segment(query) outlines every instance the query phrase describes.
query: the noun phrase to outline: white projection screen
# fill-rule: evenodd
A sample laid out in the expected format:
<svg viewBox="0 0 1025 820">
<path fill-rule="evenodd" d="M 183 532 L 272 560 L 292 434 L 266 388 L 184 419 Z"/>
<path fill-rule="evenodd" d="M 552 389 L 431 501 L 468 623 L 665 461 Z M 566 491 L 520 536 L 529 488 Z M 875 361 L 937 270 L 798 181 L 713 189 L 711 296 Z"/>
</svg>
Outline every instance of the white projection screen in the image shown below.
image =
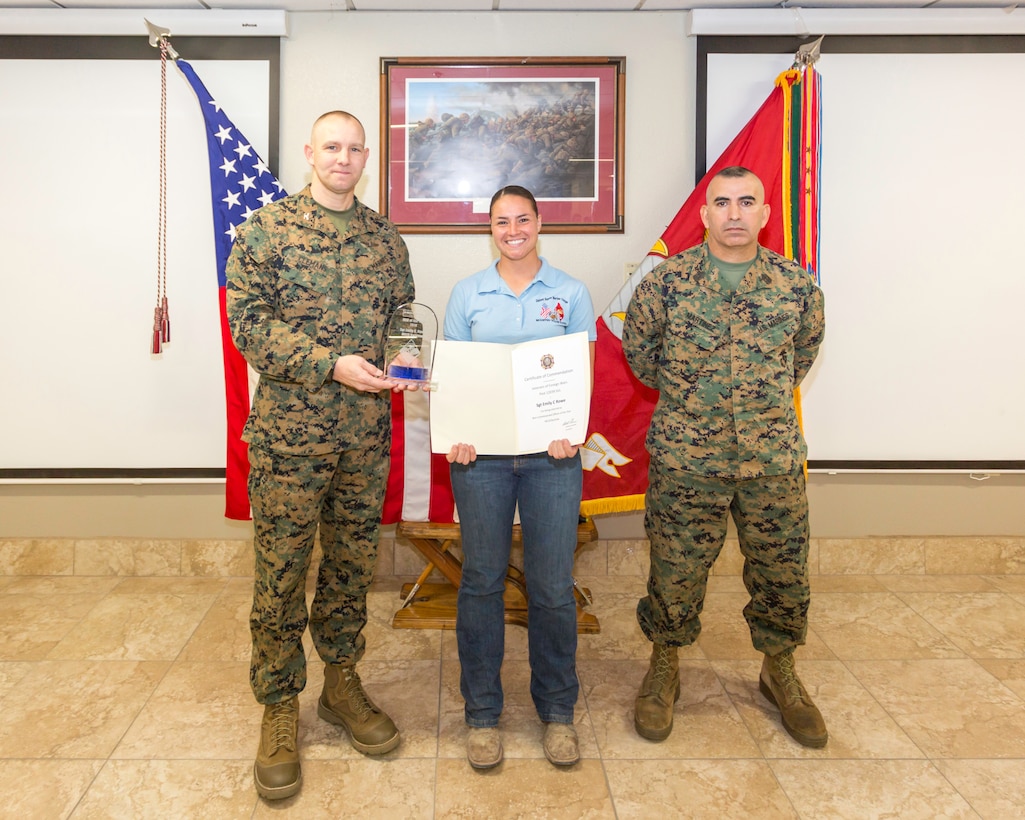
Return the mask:
<svg viewBox="0 0 1025 820">
<path fill-rule="evenodd" d="M 1025 321 L 1022 316 L 1025 294 L 1025 109 L 1016 90 L 1025 87 L 1025 38 L 1007 37 L 825 37 L 817 66 L 822 78 L 821 284 L 826 295 L 827 335 L 819 358 L 801 390 L 811 469 L 1025 470 Z M 699 65 L 698 172 L 711 165 L 766 98 L 778 73 L 790 66 L 800 41 L 780 43 L 780 38 L 700 38 Z"/>
<path fill-rule="evenodd" d="M 197 96 L 170 61 L 167 73 L 167 284 L 172 340 L 158 356 L 149 352 L 157 291 L 161 85 L 159 52 L 140 35 L 142 46 L 125 54 L 124 38 L 6 38 L 0 61 L 0 176 L 5 186 L 0 202 L 0 385 L 0 479 L 156 476 L 223 477 L 225 462 L 225 402 L 206 134 Z M 214 98 L 272 168 L 277 166 L 276 122 L 279 40 L 270 38 L 193 38 L 172 44 L 189 61 Z M 22 39 L 47 39 L 42 54 L 63 53 L 62 59 L 38 58 Z"/>
</svg>

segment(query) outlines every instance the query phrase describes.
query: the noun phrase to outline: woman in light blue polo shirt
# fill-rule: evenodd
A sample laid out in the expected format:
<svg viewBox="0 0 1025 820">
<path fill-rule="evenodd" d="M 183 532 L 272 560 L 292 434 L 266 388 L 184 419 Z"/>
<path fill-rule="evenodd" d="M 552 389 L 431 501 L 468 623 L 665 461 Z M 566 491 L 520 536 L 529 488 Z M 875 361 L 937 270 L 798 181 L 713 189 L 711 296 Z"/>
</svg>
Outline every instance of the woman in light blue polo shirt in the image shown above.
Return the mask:
<svg viewBox="0 0 1025 820">
<path fill-rule="evenodd" d="M 500 673 L 504 652 L 504 591 L 515 511 L 518 505 L 523 536 L 524 566 L 528 595 L 528 635 L 532 699 L 545 728 L 543 744 L 546 757 L 555 765 L 572 765 L 580 759 L 573 719 L 579 688 L 576 672 L 577 620 L 572 574 L 582 488 L 582 469 L 577 447 L 564 439 L 552 441 L 547 451 L 524 456 L 477 456 L 473 442 L 455 444 L 447 455 L 460 522 L 463 560 L 456 629 L 466 721 L 469 727 L 466 755 L 473 768 L 488 769 L 502 761 L 503 751 L 498 725 L 504 701 Z M 541 258 L 536 250 L 541 223 L 535 196 L 520 186 L 505 186 L 493 196 L 489 213 L 491 234 L 500 257 L 487 268 L 455 284 L 445 313 L 444 336 L 449 340 L 511 344 L 583 331 L 587 332 L 593 351 L 596 330 L 592 303 L 586 286 Z"/>
</svg>

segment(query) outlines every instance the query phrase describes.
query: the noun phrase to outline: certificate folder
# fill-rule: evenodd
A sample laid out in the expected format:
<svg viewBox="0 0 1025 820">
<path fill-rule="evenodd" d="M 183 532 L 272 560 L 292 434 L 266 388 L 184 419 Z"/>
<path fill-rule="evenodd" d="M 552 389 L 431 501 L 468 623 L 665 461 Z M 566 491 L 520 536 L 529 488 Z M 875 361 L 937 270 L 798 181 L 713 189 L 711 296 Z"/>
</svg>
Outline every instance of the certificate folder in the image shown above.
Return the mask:
<svg viewBox="0 0 1025 820">
<path fill-rule="evenodd" d="M 586 333 L 581 332 L 510 345 L 478 342 L 437 341 L 434 354 L 430 406 L 430 428 L 433 453 L 447 453 L 455 443 L 472 444 L 479 455 L 520 455 L 547 451 L 550 441 L 567 438 L 572 444 L 583 444 L 587 434 L 591 381 L 589 345 Z"/>
</svg>

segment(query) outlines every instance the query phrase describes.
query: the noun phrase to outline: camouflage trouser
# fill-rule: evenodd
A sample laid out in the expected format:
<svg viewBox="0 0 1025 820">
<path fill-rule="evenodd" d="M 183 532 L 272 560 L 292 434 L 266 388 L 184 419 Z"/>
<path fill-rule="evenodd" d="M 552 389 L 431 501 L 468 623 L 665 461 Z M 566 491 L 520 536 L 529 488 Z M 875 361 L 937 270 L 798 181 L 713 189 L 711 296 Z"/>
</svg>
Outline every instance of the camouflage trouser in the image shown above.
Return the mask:
<svg viewBox="0 0 1025 820">
<path fill-rule="evenodd" d="M 254 524 L 255 580 L 250 625 L 252 640 L 250 682 L 258 703 L 276 703 L 298 694 L 306 684 L 306 666 L 302 638 L 308 622 L 318 655 L 328 664 L 354 663 L 363 656 L 365 640 L 361 633 L 367 621 L 366 592 L 373 578 L 388 463 L 386 446 L 315 456 L 294 456 L 249 447 L 249 492 Z M 318 523 L 323 556 L 319 566 L 315 596 L 309 614 L 306 605 L 306 583 Z"/>
<path fill-rule="evenodd" d="M 691 645 L 699 635 L 708 574 L 725 540 L 728 514 L 735 520 L 744 561 L 743 579 L 751 599 L 743 611 L 756 650 L 772 655 L 805 643 L 810 595 L 807 566 L 809 540 L 808 507 L 803 470 L 791 474 L 750 479 L 716 479 L 658 465 L 652 460 L 646 497 L 645 525 L 652 552 L 647 596 L 639 601 L 636 612 L 643 632 L 653 642 L 679 646 Z"/>
</svg>

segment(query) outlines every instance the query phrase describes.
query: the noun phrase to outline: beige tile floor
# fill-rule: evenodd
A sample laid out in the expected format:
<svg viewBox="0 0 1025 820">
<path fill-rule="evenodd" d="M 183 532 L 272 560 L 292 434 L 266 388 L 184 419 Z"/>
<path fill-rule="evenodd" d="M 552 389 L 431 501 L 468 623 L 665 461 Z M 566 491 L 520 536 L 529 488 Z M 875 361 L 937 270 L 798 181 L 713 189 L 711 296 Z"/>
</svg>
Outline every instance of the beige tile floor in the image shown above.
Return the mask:
<svg viewBox="0 0 1025 820">
<path fill-rule="evenodd" d="M 580 577 L 591 590 L 602 633 L 579 639 L 581 694 L 576 716 L 583 760 L 566 771 L 547 764 L 540 747 L 541 728 L 529 701 L 525 632 L 509 626 L 504 676 L 508 700 L 502 724 L 507 760 L 495 770 L 478 774 L 466 764 L 455 636 L 449 631 L 391 629 L 391 616 L 399 602 L 400 579 L 380 578 L 371 593 L 367 656 L 360 668 L 368 690 L 390 712 L 404 733 L 400 748 L 381 759 L 366 758 L 352 749 L 339 729 L 319 720 L 314 710 L 323 670 L 314 654 L 299 719 L 305 784 L 297 797 L 272 805 L 257 798 L 250 779 L 261 711 L 253 701 L 247 683 L 249 579 L 241 577 L 0 576 L 0 778 L 6 785 L 0 816 L 23 818 L 242 818 L 275 816 L 389 818 L 912 818 L 1025 816 L 1025 575 L 814 575 L 810 635 L 798 655 L 800 672 L 827 719 L 832 737 L 824 750 L 805 750 L 781 731 L 778 715 L 757 691 L 758 656 L 752 651 L 740 611 L 746 599 L 738 575 L 713 576 L 700 641 L 682 654 L 683 691 L 668 741 L 648 743 L 633 731 L 631 705 L 649 651 L 632 615 L 644 582 L 634 566 L 629 575 Z"/>
</svg>

